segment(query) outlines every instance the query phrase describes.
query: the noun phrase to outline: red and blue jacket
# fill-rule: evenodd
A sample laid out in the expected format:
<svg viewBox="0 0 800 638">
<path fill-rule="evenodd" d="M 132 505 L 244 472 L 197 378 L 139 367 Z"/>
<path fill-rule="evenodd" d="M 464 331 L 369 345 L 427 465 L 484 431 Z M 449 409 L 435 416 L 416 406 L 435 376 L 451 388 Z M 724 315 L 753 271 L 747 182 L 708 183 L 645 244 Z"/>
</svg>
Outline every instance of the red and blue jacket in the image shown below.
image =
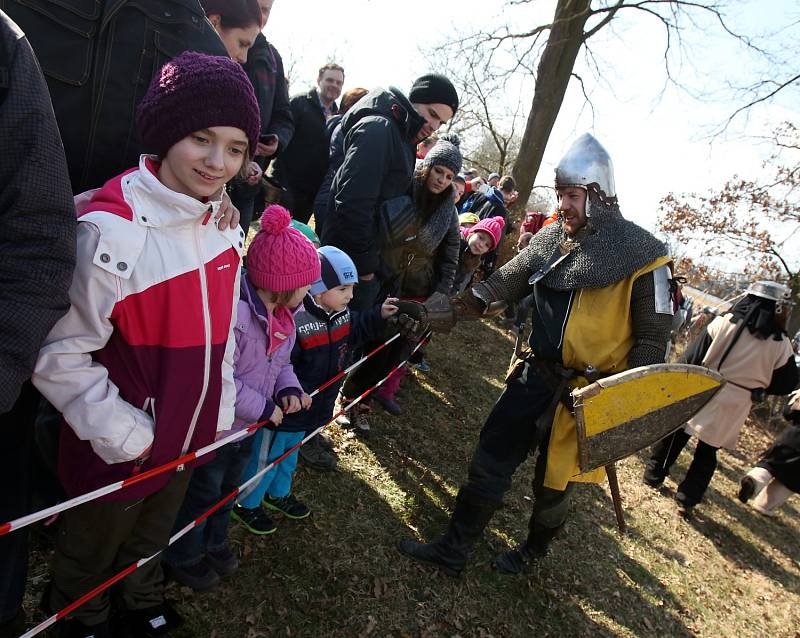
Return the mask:
<svg viewBox="0 0 800 638">
<path fill-rule="evenodd" d="M 291 357 L 293 369 L 305 392 L 309 394 L 349 365 L 349 353 L 355 348 L 367 342 L 381 339 L 386 327 L 386 321 L 380 317 L 380 304 L 368 311 L 360 313 L 346 309 L 340 312 L 330 313 L 316 304 L 312 296 L 307 294 L 302 306 L 295 314 L 296 340 Z M 280 431 L 311 431 L 331 420 L 337 393 L 342 384 L 342 379 L 314 397 L 310 409 L 285 415 L 280 426 Z"/>
</svg>

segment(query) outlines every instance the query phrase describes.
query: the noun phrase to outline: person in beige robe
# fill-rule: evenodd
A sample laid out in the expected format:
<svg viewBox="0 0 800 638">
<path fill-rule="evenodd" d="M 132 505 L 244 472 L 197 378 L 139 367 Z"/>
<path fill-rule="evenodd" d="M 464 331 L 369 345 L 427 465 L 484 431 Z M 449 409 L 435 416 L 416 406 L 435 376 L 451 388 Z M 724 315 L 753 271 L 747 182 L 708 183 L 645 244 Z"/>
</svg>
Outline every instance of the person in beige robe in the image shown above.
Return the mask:
<svg viewBox="0 0 800 638">
<path fill-rule="evenodd" d="M 687 362 L 718 371 L 726 379 L 726 384 L 714 398 L 679 430 L 654 445 L 644 475 L 645 484 L 659 488 L 686 444 L 693 436 L 698 439 L 696 451 L 685 477 L 678 487 L 675 498 L 682 510 L 687 513 L 701 501 L 715 471 L 717 463 L 716 453 L 719 448 L 735 449 L 740 432 L 752 406 L 753 398 L 761 398 L 766 394 L 787 395 L 798 383 L 798 373 L 790 341 L 785 330 L 786 304 L 782 299 L 790 294 L 788 288 L 771 282 L 756 282 L 749 293 L 727 313 L 714 319 L 690 346 L 684 358 Z M 782 294 L 774 295 L 776 289 Z"/>
</svg>

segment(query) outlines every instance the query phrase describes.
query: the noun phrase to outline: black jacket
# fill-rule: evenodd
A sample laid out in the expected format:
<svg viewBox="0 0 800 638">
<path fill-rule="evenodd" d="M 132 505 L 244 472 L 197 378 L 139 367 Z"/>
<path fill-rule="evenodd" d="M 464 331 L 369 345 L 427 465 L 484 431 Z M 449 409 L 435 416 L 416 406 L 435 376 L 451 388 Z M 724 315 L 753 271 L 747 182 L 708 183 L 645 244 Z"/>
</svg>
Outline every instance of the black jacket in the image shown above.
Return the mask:
<svg viewBox="0 0 800 638">
<path fill-rule="evenodd" d="M 0 12 L 0 35 L 6 59 L 0 63 L 10 70 L 8 91 L 0 106 L 0 137 L 3 141 L 3 151 L 0 155 L 0 326 L 0 414 L 10 411 L 24 381 L 30 378 L 41 344 L 54 324 L 69 308 L 68 290 L 71 282 L 75 259 L 76 216 L 69 183 L 64 153 L 46 86 L 30 45 L 14 23 Z"/>
<path fill-rule="evenodd" d="M 244 68 L 253 86 L 259 107 L 261 120 L 260 134 L 276 134 L 280 140 L 276 156 L 288 145 L 294 133 L 294 124 L 289 102 L 288 92 L 281 55 L 260 32 L 248 53 L 248 58 Z M 250 185 L 241 179 L 236 179 L 231 183 L 229 191 L 233 202 L 240 210 L 261 191 L 261 184 Z M 263 170 L 268 162 L 268 158 L 256 157 L 257 161 Z"/>
<path fill-rule="evenodd" d="M 291 355 L 293 369 L 305 392 L 310 393 L 344 369 L 347 364 L 351 350 L 369 341 L 380 339 L 386 327 L 386 321 L 381 318 L 379 305 L 364 313 L 354 312 L 348 309 L 338 313 L 328 313 L 316 304 L 310 294 L 304 298 L 303 306 L 295 315 L 297 337 Z M 279 429 L 283 431 L 311 431 L 324 424 L 331 419 L 337 393 L 343 382 L 343 378 L 315 396 L 309 409 L 285 415 Z"/>
<path fill-rule="evenodd" d="M 263 34 L 259 33 L 252 47 L 248 52 L 248 58 L 244 68 L 253 85 L 259 106 L 261 118 L 261 134 L 276 134 L 279 139 L 278 154 L 288 146 L 294 134 L 294 123 L 289 101 L 288 91 L 282 59 L 275 47 L 267 41 Z"/>
<path fill-rule="evenodd" d="M 308 93 L 294 96 L 289 100 L 294 124 L 294 137 L 276 160 L 274 171 L 274 175 L 277 180 L 292 191 L 312 198 L 317 192 L 324 178 L 328 165 L 329 143 L 329 135 L 326 125 L 326 119 L 316 89 L 311 89 Z"/>
<path fill-rule="evenodd" d="M 413 108 L 410 102 L 398 89 L 390 87 L 388 91 L 380 88 L 373 90 L 348 111 L 342 122 L 344 137 L 344 161 L 334 177 L 330 193 L 327 217 L 323 231 L 323 243 L 336 246 L 345 251 L 353 260 L 360 275 L 378 272 L 381 264 L 380 253 L 377 241 L 377 223 L 376 214 L 382 202 L 410 192 L 415 162 L 415 138 L 425 121 Z"/>
<path fill-rule="evenodd" d="M 321 236 L 327 214 L 331 187 L 335 175 L 344 160 L 344 137 L 341 125 L 342 115 L 337 115 L 329 119 L 327 124 L 330 138 L 329 145 L 329 159 L 326 174 L 314 200 L 315 231 Z"/>
<path fill-rule="evenodd" d="M 147 89 L 151 79 L 163 64 L 182 52 L 189 50 L 226 56 L 224 45 L 206 18 L 198 0 L 148 0 L 144 3 L 124 0 L 37 0 L 30 2 L 19 0 L 0 0 L 0 6 L 23 29 L 31 43 L 44 73 L 63 140 L 73 189 L 75 193 L 101 186 L 109 179 L 138 164 L 139 155 L 151 149 L 142 148 L 134 123 L 135 108 Z"/>
</svg>

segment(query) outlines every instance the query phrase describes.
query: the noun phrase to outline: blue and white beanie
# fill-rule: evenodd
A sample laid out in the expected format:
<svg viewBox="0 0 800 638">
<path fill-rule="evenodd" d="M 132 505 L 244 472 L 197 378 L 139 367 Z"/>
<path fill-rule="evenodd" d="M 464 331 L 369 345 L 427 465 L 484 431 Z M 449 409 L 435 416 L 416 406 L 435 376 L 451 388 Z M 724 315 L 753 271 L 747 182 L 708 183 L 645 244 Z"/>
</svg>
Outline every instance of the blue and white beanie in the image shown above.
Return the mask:
<svg viewBox="0 0 800 638">
<path fill-rule="evenodd" d="M 344 251 L 332 246 L 322 246 L 317 250 L 321 263 L 321 277 L 311 285 L 310 294 L 316 295 L 341 285 L 358 284 L 358 275 L 356 267 L 352 260 Z"/>
</svg>

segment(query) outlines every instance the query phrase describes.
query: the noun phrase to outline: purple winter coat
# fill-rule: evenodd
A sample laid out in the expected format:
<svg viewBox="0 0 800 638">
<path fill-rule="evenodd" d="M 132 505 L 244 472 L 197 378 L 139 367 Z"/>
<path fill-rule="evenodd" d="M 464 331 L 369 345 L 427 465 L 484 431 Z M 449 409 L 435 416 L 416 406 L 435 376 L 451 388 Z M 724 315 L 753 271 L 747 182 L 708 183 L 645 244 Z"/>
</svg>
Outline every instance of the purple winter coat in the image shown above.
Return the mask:
<svg viewBox="0 0 800 638">
<path fill-rule="evenodd" d="M 287 390 L 299 396 L 302 391 L 302 387 L 293 370 L 290 359 L 297 334 L 293 329 L 283 344 L 268 356 L 267 318 L 257 307 L 263 307 L 244 274 L 241 278 L 241 296 L 237 306 L 237 317 L 234 329 L 236 344 L 234 358 L 234 379 L 236 388 L 235 417 L 231 431 L 232 433 L 260 420 L 267 407 L 274 406 L 274 399 Z"/>
</svg>

